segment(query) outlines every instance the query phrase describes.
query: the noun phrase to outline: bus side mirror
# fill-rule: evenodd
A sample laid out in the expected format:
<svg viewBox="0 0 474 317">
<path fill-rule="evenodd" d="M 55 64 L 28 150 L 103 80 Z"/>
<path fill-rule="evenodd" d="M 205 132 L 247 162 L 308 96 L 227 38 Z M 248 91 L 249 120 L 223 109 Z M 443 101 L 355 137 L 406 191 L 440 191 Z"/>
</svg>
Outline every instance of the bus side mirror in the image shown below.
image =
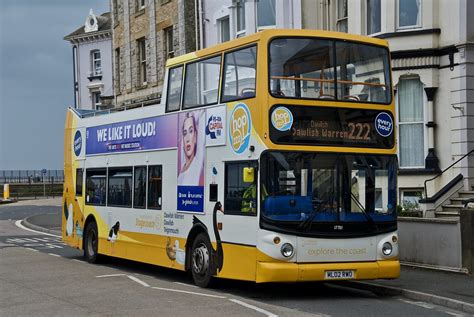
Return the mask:
<svg viewBox="0 0 474 317">
<path fill-rule="evenodd" d="M 243 182 L 246 183 L 254 183 L 254 168 L 252 167 L 244 167 L 243 170 Z"/>
</svg>

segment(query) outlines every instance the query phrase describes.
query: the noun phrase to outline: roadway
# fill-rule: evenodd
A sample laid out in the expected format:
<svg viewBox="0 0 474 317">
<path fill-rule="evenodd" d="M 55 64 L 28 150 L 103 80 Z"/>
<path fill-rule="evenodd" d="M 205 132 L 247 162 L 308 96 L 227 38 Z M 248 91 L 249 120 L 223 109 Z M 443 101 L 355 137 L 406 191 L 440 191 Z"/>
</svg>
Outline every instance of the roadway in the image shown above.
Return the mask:
<svg viewBox="0 0 474 317">
<path fill-rule="evenodd" d="M 64 245 L 59 237 L 31 231 L 21 227 L 19 220 L 29 216 L 50 213 L 61 215 L 60 200 L 45 200 L 0 206 L 0 316 L 58 315 L 77 316 L 89 315 L 96 316 L 116 315 L 125 316 L 131 315 L 192 316 L 382 316 L 465 316 L 462 312 L 425 302 L 412 300 L 398 296 L 382 296 L 366 291 L 331 283 L 315 283 L 259 284 L 218 279 L 211 289 L 202 289 L 195 287 L 186 273 L 125 260 L 109 258 L 99 265 L 92 265 L 84 261 L 81 252 Z M 58 226 L 51 223 L 52 230 Z"/>
</svg>

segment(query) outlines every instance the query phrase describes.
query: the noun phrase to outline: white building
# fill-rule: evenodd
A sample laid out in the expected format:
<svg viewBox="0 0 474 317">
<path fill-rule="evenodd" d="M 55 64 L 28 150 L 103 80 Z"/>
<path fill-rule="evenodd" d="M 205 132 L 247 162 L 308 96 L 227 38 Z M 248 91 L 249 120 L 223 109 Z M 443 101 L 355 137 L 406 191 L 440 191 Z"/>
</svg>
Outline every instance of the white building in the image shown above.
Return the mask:
<svg viewBox="0 0 474 317">
<path fill-rule="evenodd" d="M 112 34 L 110 13 L 105 13 L 99 16 L 95 15 L 91 9 L 85 21 L 85 25 L 63 38 L 72 44 L 73 54 L 74 92 L 75 107 L 81 109 L 105 109 L 111 106 L 114 99 L 112 69 Z"/>
<path fill-rule="evenodd" d="M 385 39 L 389 41 L 392 54 L 393 82 L 397 107 L 399 158 L 399 197 L 401 206 L 406 201 L 414 203 L 424 194 L 424 182 L 438 174 L 474 149 L 474 69 L 474 1 L 464 0 L 251 0 L 202 0 L 201 15 L 202 30 L 200 36 L 201 47 L 207 47 L 239 36 L 253 33 L 264 28 L 302 28 L 331 30 L 366 35 Z M 434 180 L 427 183 L 427 196 L 431 197 L 438 193 L 439 199 L 425 206 L 441 215 L 457 215 L 462 200 L 455 197 L 469 198 L 473 193 L 459 193 L 459 191 L 471 190 L 474 183 L 474 153 L 460 161 Z"/>
</svg>

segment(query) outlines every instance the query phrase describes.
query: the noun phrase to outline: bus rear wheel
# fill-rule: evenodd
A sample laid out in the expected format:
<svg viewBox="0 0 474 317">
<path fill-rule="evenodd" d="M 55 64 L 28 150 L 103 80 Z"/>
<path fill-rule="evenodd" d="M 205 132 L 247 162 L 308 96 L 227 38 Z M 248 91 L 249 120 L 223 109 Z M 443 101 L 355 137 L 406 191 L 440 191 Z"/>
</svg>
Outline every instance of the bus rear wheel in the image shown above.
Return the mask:
<svg viewBox="0 0 474 317">
<path fill-rule="evenodd" d="M 85 232 L 84 243 L 84 255 L 86 259 L 89 263 L 97 263 L 98 259 L 98 240 L 99 242 L 97 224 L 94 222 L 92 222 L 87 225 Z"/>
<path fill-rule="evenodd" d="M 197 286 L 205 288 L 210 284 L 212 278 L 212 274 L 211 269 L 213 267 L 212 250 L 211 244 L 206 234 L 201 233 L 198 234 L 193 243 L 191 255 L 191 271 L 194 282 Z"/>
</svg>

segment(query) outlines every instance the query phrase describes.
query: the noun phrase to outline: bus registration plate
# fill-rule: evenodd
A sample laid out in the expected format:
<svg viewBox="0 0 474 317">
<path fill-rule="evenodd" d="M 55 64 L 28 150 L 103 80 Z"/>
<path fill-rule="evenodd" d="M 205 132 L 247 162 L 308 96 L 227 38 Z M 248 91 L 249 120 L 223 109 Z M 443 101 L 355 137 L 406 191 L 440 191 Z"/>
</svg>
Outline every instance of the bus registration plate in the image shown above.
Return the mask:
<svg viewBox="0 0 474 317">
<path fill-rule="evenodd" d="M 325 271 L 325 279 L 353 279 L 354 277 L 354 271 L 352 270 L 345 270 L 343 271 Z"/>
</svg>

